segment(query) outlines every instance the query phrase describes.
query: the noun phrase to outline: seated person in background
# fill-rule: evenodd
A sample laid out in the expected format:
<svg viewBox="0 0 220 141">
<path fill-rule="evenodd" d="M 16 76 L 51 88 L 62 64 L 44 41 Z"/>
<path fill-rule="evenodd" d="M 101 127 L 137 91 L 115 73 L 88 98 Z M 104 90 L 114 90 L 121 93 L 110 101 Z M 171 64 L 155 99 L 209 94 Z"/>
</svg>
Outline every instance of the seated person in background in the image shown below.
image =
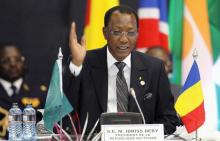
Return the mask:
<svg viewBox="0 0 220 141">
<path fill-rule="evenodd" d="M 38 87 L 30 86 L 28 82 L 26 82 L 25 77 L 26 65 L 25 58 L 22 54 L 21 50 L 13 44 L 9 43 L 3 43 L 5 44 L 0 44 L 0 137 L 7 137 L 6 132 L 6 131 L 8 124 L 8 111 L 11 107 L 13 102 L 17 102 L 22 110 L 26 104 L 31 104 L 35 108 L 44 108 L 44 103 L 46 99 L 46 92 L 47 88 L 43 85 Z"/>
<path fill-rule="evenodd" d="M 103 112 L 135 112 L 140 113 L 134 99 L 130 96 L 129 89 L 132 88 L 135 90 L 137 99 L 143 112 L 147 124 L 148 123 L 160 123 L 164 125 L 165 134 L 170 134 L 174 132 L 178 123 L 178 119 L 174 109 L 173 100 L 168 79 L 162 61 L 136 51 L 135 50 L 138 34 L 138 17 L 135 11 L 128 7 L 124 6 L 117 6 L 110 9 L 106 12 L 104 20 L 103 34 L 108 43 L 102 48 L 86 52 L 86 42 L 84 38 L 82 38 L 81 44 L 77 42 L 77 38 L 75 28 L 75 23 L 72 24 L 70 34 L 70 41 L 69 43 L 72 57 L 69 67 L 66 71 L 64 77 L 64 90 L 75 111 L 78 112 L 81 126 L 82 128 L 85 122 L 87 111 L 89 116 L 87 131 L 90 132 L 95 123 Z"/>
<path fill-rule="evenodd" d="M 159 59 L 163 61 L 164 63 L 166 72 L 168 76 L 172 73 L 172 63 L 168 54 L 165 50 L 165 49 L 159 46 L 154 46 L 156 47 L 151 47 L 146 51 L 146 55 L 147 54 L 154 57 Z M 171 91 L 174 97 L 174 101 L 175 103 L 180 93 L 181 87 L 181 86 L 174 84 L 170 84 L 171 88 Z"/>
</svg>

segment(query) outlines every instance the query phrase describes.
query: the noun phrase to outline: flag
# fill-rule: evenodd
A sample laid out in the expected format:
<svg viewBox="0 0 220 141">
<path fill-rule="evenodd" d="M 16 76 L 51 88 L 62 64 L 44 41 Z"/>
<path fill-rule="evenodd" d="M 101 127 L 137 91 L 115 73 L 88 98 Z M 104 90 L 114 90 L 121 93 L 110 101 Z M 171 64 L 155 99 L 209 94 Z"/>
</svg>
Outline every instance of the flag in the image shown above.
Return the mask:
<svg viewBox="0 0 220 141">
<path fill-rule="evenodd" d="M 216 98 L 217 102 L 217 107 L 218 115 L 218 119 L 217 128 L 219 132 L 220 130 L 220 54 L 217 60 L 216 60 L 214 65 L 213 68 L 213 75 L 215 76 L 214 79 L 214 84 L 216 89 L 217 95 L 217 100 Z"/>
<path fill-rule="evenodd" d="M 106 11 L 111 8 L 120 4 L 118 0 L 87 0 L 86 15 L 85 24 L 85 28 L 84 30 L 86 39 L 87 49 L 89 50 L 98 48 L 103 47 L 106 43 L 106 42 L 103 35 L 102 29 L 104 26 L 104 16 Z"/>
<path fill-rule="evenodd" d="M 173 72 L 172 76 L 171 83 L 180 84 L 184 83 L 191 67 L 190 65 L 193 60 L 192 55 L 195 48 L 197 48 L 198 54 L 197 62 L 200 69 L 201 80 L 202 84 L 202 88 L 205 100 L 204 103 L 206 118 L 205 122 L 199 130 L 203 132 L 220 130 L 220 113 L 219 109 L 220 103 L 220 92 L 218 92 L 216 85 L 217 83 L 214 82 L 218 75 L 214 73 L 214 69 L 217 64 L 217 60 L 220 51 L 219 46 L 219 40 L 220 36 L 219 28 L 220 22 L 219 17 L 219 2 L 212 0 L 170 0 L 169 15 L 169 45 L 171 50 L 173 62 Z M 215 35 L 212 33 L 217 33 Z"/>
<path fill-rule="evenodd" d="M 196 61 L 194 61 L 188 76 L 184 85 L 182 89 L 182 93 L 181 94 L 178 98 L 175 104 L 175 108 L 186 128 L 189 134 L 197 129 L 204 123 L 205 119 L 204 100 L 203 96 L 201 83 L 199 71 Z"/>
<path fill-rule="evenodd" d="M 167 10 L 167 0 L 139 0 L 138 17 L 139 15 L 139 34 L 137 42 L 137 46 L 138 50 L 142 51 L 146 51 L 146 48 L 157 46 L 161 46 L 162 47 L 168 52 L 169 52 L 168 43 L 168 32 L 167 15 L 168 11 Z"/>
<path fill-rule="evenodd" d="M 169 13 L 169 20 L 168 18 L 169 26 L 169 46 L 171 51 L 172 57 L 172 65 L 173 69 L 171 82 L 175 84 L 181 85 L 182 75 L 182 45 L 183 33 L 182 35 L 183 29 L 183 19 L 184 11 L 183 0 L 177 0 L 179 1 L 174 0 L 170 0 Z"/>
<path fill-rule="evenodd" d="M 210 26 L 211 40 L 213 52 L 213 59 L 214 63 L 213 70 L 213 76 L 215 76 L 214 79 L 214 83 L 216 90 L 217 110 L 217 114 L 218 113 L 217 117 L 218 117 L 217 127 L 220 132 L 220 72 L 219 74 L 220 70 L 220 11 L 219 13 L 220 1 L 218 0 L 208 0 L 208 6 L 209 20 Z"/>
<path fill-rule="evenodd" d="M 67 98 L 63 92 L 62 85 L 62 73 L 61 69 L 62 64 L 60 59 L 57 59 L 54 65 L 54 66 L 50 83 L 47 95 L 46 102 L 44 109 L 44 114 L 43 116 L 45 127 L 52 132 L 53 130 L 54 123 L 55 123 L 61 120 L 62 118 L 73 110 L 73 108 L 69 102 Z"/>
</svg>

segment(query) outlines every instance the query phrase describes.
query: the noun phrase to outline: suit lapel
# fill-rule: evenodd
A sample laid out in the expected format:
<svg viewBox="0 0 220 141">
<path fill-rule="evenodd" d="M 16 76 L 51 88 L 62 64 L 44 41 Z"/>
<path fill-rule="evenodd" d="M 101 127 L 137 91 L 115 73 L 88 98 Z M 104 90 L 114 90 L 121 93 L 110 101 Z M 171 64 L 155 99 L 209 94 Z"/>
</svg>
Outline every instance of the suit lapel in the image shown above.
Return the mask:
<svg viewBox="0 0 220 141">
<path fill-rule="evenodd" d="M 137 53 L 138 52 L 132 52 L 131 57 L 131 74 L 130 87 L 134 89 L 136 96 L 137 100 L 141 106 L 142 100 L 143 102 L 143 97 L 144 93 L 149 86 L 149 83 L 147 77 L 148 77 L 146 72 L 147 70 L 147 69 L 146 65 L 144 65 L 140 57 Z M 137 106 L 133 98 L 133 97 L 130 96 L 129 101 L 129 111 L 137 111 Z"/>
<path fill-rule="evenodd" d="M 95 93 L 96 93 L 100 104 L 103 111 L 104 112 L 108 111 L 107 110 L 107 106 L 108 88 L 108 79 L 107 62 L 107 47 L 105 47 L 101 49 L 100 50 L 97 54 L 95 58 L 95 59 L 92 60 L 91 64 L 92 73 L 92 77 L 95 87 Z"/>
<path fill-rule="evenodd" d="M 6 107 L 10 108 L 12 102 L 11 97 L 9 97 L 6 91 L 0 83 L 0 95 L 1 103 L 5 103 L 2 105 L 1 106 L 5 107 L 3 106 L 8 105 Z"/>
</svg>

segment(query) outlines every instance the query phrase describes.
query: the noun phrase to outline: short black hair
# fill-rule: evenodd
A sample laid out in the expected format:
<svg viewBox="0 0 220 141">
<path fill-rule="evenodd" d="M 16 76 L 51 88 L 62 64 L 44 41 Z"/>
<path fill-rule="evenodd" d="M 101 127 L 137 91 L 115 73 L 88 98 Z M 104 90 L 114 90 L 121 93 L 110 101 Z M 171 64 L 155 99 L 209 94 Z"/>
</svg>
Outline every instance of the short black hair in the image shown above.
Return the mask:
<svg viewBox="0 0 220 141">
<path fill-rule="evenodd" d="M 131 14 L 132 16 L 132 13 L 135 17 L 137 25 L 137 29 L 139 26 L 138 16 L 137 13 L 133 9 L 129 7 L 124 5 L 119 5 L 121 6 L 116 6 L 111 8 L 105 13 L 104 22 L 104 26 L 107 27 L 108 25 L 113 12 L 118 11 L 121 13 Z"/>
</svg>

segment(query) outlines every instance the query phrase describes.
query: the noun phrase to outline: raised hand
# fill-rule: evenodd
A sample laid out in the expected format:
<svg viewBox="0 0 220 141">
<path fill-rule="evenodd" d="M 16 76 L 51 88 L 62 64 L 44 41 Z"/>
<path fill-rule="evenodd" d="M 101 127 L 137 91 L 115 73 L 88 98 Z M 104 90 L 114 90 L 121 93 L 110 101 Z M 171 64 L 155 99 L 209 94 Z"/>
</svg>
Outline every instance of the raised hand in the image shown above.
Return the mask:
<svg viewBox="0 0 220 141">
<path fill-rule="evenodd" d="M 74 21 L 71 26 L 71 29 L 69 39 L 69 44 L 70 50 L 72 57 L 72 63 L 78 66 L 80 66 L 83 62 L 85 58 L 86 54 L 86 44 L 85 37 L 84 35 L 81 39 L 81 44 L 79 44 L 77 40 L 76 29 L 76 25 Z"/>
</svg>

